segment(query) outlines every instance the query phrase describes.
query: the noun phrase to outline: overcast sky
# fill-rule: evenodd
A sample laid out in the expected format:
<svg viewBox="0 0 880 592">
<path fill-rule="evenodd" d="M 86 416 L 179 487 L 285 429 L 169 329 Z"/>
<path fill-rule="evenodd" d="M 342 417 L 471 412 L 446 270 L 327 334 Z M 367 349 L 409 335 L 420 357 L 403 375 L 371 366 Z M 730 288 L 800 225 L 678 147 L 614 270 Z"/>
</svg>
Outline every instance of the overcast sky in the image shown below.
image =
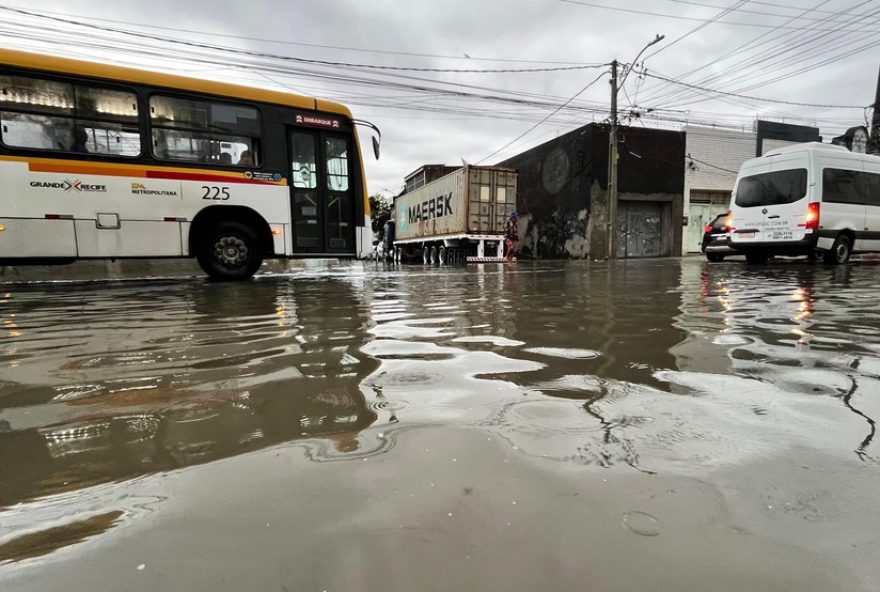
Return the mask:
<svg viewBox="0 0 880 592">
<path fill-rule="evenodd" d="M 674 127 L 689 121 L 750 128 L 756 116 L 819 126 L 826 140 L 865 120 L 865 109 L 806 107 L 717 95 L 651 78 L 656 75 L 738 95 L 810 104 L 866 106 L 873 103 L 880 63 L 880 0 L 471 0 L 297 0 L 286 3 L 257 0 L 240 1 L 126 0 L 0 0 L 0 6 L 21 8 L 37 15 L 4 11 L 0 32 L 3 46 L 21 49 L 47 48 L 59 54 L 173 69 L 189 75 L 296 91 L 342 101 L 360 118 L 370 120 L 382 129 L 383 151 L 379 162 L 365 154 L 370 192 L 390 194 L 400 189 L 404 175 L 426 163 L 458 164 L 462 161 L 494 163 L 586 123 L 607 118 L 610 92 L 606 63 L 615 59 L 628 64 L 659 33 L 666 38 L 643 53 L 649 78 L 634 70 L 619 97 L 622 111 L 640 113 L 642 118 L 626 120 L 635 125 Z M 363 66 L 388 66 L 420 69 L 511 70 L 585 67 L 545 72 L 444 72 L 374 69 Z M 349 66 L 322 65 L 283 58 L 353 64 Z M 57 19 L 86 22 L 106 29 L 89 29 Z M 261 56 L 230 52 L 226 48 L 266 54 Z"/>
</svg>

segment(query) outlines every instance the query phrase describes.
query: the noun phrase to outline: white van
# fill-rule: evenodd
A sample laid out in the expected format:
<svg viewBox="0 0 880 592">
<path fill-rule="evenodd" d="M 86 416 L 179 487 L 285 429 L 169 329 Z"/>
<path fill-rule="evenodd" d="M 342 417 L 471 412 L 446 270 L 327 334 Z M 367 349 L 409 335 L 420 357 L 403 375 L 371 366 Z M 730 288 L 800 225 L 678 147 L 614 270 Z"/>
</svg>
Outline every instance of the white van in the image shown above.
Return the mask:
<svg viewBox="0 0 880 592">
<path fill-rule="evenodd" d="M 731 199 L 729 220 L 731 249 L 745 254 L 749 263 L 764 263 L 773 255 L 821 255 L 827 263 L 845 264 L 854 252 L 880 251 L 880 157 L 853 153 L 841 146 L 819 143 L 806 143 L 783 148 L 745 162 L 740 169 Z"/>
</svg>

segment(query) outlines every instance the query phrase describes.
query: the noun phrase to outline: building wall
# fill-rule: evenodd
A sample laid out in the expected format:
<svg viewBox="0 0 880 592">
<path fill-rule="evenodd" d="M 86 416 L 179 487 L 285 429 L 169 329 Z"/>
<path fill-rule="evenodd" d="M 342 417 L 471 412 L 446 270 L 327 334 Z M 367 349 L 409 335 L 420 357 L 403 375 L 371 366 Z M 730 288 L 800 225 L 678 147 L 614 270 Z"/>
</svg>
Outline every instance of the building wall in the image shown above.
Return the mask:
<svg viewBox="0 0 880 592">
<path fill-rule="evenodd" d="M 584 258 L 603 259 L 607 256 L 608 238 L 608 128 L 599 125 L 589 124 L 502 162 L 500 166 L 511 167 L 519 170 L 517 207 L 520 212 L 520 249 L 523 256 L 554 258 Z M 644 199 L 664 204 L 663 235 L 660 246 L 663 255 L 678 254 L 681 248 L 681 225 L 673 222 L 682 220 L 684 177 L 681 165 L 684 159 L 685 135 L 679 132 L 641 128 L 622 128 L 619 165 L 619 196 L 621 201 Z"/>
<path fill-rule="evenodd" d="M 726 209 L 741 164 L 755 155 L 757 136 L 756 132 L 750 132 L 710 127 L 687 126 L 686 153 L 691 156 L 684 161 L 685 177 L 682 254 L 700 251 L 700 241 L 703 227 L 716 215 Z"/>
</svg>

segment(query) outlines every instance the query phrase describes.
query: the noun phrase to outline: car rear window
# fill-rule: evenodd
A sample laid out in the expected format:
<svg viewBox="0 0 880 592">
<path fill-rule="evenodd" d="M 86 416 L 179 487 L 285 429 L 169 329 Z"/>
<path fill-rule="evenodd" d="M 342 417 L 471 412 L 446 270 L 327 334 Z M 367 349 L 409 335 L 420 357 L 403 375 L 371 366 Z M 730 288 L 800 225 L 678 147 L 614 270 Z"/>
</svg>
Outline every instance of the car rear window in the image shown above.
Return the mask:
<svg viewBox="0 0 880 592">
<path fill-rule="evenodd" d="M 737 186 L 735 204 L 741 207 L 752 207 L 785 204 L 797 202 L 806 196 L 807 184 L 807 169 L 792 169 L 754 175 L 741 178 Z"/>
</svg>

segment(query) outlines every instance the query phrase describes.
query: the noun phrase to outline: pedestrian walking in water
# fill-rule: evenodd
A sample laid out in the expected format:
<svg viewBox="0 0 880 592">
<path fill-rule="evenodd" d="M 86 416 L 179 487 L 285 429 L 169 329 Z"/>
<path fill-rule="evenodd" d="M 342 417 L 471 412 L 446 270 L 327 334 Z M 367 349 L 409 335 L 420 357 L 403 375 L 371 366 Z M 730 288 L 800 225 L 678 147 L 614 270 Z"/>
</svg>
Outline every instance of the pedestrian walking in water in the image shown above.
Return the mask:
<svg viewBox="0 0 880 592">
<path fill-rule="evenodd" d="M 383 251 L 384 259 L 393 261 L 393 250 L 395 226 L 395 221 L 393 215 L 384 224 Z"/>
<path fill-rule="evenodd" d="M 514 211 L 511 213 L 506 227 L 505 240 L 507 250 L 506 259 L 508 262 L 512 261 L 514 255 L 519 241 L 518 236 L 518 212 Z"/>
</svg>

